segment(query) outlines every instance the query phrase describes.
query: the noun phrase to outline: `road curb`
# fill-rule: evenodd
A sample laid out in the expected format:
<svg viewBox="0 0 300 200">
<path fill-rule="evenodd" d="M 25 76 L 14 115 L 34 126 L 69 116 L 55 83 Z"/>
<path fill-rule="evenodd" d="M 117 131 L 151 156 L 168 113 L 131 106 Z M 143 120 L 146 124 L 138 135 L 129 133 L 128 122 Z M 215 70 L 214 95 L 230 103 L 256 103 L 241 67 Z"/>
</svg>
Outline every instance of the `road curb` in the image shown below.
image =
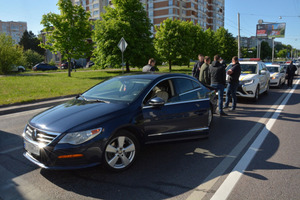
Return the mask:
<svg viewBox="0 0 300 200">
<path fill-rule="evenodd" d="M 4 105 L 0 106 L 0 115 L 5 115 L 20 112 L 41 108 L 54 106 L 71 99 L 75 97 L 77 95 L 69 95 L 67 96 L 63 96 L 52 98 L 44 99 L 40 100 L 36 100 L 28 103 L 19 103 L 7 105 Z"/>
</svg>

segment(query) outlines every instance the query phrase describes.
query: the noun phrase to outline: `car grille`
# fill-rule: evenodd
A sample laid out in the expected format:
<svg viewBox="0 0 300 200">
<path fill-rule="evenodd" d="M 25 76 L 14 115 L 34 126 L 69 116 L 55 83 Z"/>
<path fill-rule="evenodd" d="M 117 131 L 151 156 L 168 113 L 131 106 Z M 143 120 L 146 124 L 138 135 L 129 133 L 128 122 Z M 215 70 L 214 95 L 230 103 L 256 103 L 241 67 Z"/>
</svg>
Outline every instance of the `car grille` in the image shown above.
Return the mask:
<svg viewBox="0 0 300 200">
<path fill-rule="evenodd" d="M 24 132 L 25 132 L 25 138 L 38 143 L 40 144 L 47 145 L 51 143 L 58 135 L 61 135 L 58 133 L 56 133 L 45 131 L 40 130 L 33 127 L 29 125 L 27 125 Z"/>
</svg>

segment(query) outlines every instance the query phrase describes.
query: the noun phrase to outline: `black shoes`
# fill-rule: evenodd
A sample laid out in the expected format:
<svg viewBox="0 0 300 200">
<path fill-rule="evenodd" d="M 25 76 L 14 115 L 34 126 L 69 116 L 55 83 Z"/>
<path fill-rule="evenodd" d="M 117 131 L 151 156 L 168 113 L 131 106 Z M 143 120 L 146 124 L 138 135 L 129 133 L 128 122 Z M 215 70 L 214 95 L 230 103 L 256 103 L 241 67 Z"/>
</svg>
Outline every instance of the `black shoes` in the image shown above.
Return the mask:
<svg viewBox="0 0 300 200">
<path fill-rule="evenodd" d="M 226 114 L 226 113 L 222 111 L 222 112 L 219 113 L 221 117 L 222 116 L 227 116 L 229 114 Z"/>
</svg>

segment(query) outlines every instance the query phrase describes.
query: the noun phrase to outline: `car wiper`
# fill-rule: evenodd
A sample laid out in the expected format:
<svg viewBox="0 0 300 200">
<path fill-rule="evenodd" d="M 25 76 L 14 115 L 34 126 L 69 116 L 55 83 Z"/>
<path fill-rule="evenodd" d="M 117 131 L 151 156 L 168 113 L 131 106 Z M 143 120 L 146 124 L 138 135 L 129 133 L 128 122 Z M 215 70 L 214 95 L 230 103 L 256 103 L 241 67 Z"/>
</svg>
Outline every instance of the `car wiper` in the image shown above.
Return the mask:
<svg viewBox="0 0 300 200">
<path fill-rule="evenodd" d="M 84 95 L 79 94 L 77 97 L 77 98 L 80 97 L 84 99 L 86 101 L 90 101 L 83 96 Z"/>
<path fill-rule="evenodd" d="M 107 101 L 99 99 L 97 99 L 93 100 L 97 102 L 109 103 L 111 102 Z"/>
</svg>

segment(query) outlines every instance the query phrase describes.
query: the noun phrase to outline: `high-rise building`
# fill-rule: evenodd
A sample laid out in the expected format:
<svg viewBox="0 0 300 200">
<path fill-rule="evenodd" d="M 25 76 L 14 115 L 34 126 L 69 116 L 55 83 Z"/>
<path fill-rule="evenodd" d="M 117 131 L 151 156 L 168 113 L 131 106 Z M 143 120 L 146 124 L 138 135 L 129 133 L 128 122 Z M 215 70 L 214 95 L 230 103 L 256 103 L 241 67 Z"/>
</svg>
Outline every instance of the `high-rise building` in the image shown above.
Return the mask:
<svg viewBox="0 0 300 200">
<path fill-rule="evenodd" d="M 140 0 L 148 14 L 149 19 L 153 25 L 158 25 L 166 19 L 169 18 L 174 20 L 177 19 L 185 21 L 191 21 L 195 24 L 199 24 L 205 30 L 209 28 L 215 31 L 219 28 L 224 26 L 224 12 L 225 0 Z M 104 6 L 112 5 L 111 0 L 72 0 L 74 5 L 82 5 L 86 10 L 91 12 L 91 19 L 100 19 L 100 13 L 105 12 Z"/>
<path fill-rule="evenodd" d="M 5 22 L 0 20 L 0 33 L 5 33 L 7 35 L 11 36 L 15 43 L 19 43 L 21 38 L 26 29 L 27 31 L 27 23 L 25 22 L 17 22 L 11 21 Z"/>
<path fill-rule="evenodd" d="M 91 15 L 90 19 L 94 19 L 95 20 L 100 19 L 100 13 L 106 12 L 105 11 L 104 7 L 110 5 L 111 5 L 110 0 L 72 0 L 73 5 L 82 5 L 85 9 L 86 11 L 90 11 Z"/>
</svg>

